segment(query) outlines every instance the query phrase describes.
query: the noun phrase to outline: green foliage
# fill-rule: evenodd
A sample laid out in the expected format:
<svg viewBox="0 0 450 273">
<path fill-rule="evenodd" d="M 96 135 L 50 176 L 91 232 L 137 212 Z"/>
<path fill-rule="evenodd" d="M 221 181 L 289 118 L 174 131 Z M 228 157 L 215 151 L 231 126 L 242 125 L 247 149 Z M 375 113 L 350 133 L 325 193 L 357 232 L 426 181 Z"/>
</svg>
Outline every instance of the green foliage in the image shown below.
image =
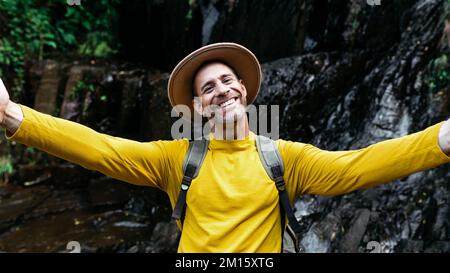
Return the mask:
<svg viewBox="0 0 450 273">
<path fill-rule="evenodd" d="M 106 0 L 92 1 L 82 0 L 80 5 L 69 6 L 66 0 L 0 0 L 0 77 L 8 78 L 12 85 L 12 97 L 22 90 L 24 81 L 24 65 L 29 60 L 41 60 L 51 55 L 75 55 L 90 56 L 100 58 L 106 58 L 116 53 L 118 45 L 112 30 L 116 23 L 117 14 L 116 10 L 120 0 Z"/>
<path fill-rule="evenodd" d="M 27 147 L 25 151 L 26 151 L 26 153 L 30 154 L 34 154 L 35 152 L 34 148 L 32 147 Z"/>
<path fill-rule="evenodd" d="M 97 87 L 93 84 L 88 83 L 82 80 L 78 81 L 76 86 L 73 88 L 69 96 L 70 96 L 70 100 L 78 100 L 81 96 L 82 98 L 84 94 L 87 93 L 95 92 L 97 89 Z"/>
<path fill-rule="evenodd" d="M 5 174 L 12 174 L 14 170 L 13 166 L 9 157 L 5 160 L 0 158 L 0 176 L 1 176 Z"/>
<path fill-rule="evenodd" d="M 34 57 L 39 59 L 43 58 L 44 47 L 56 47 L 55 38 L 51 31 L 51 26 L 49 22 L 49 16 L 47 10 L 43 8 L 32 8 L 29 1 L 17 1 L 7 0 L 0 3 L 0 14 L 3 14 L 8 20 L 5 34 L 1 35 L 0 44 L 0 77 L 5 77 L 6 72 L 11 71 L 7 74 L 12 74 L 15 79 L 12 96 L 14 97 L 20 91 L 24 81 L 24 63 L 28 57 Z"/>
<path fill-rule="evenodd" d="M 114 21 L 117 17 L 117 12 L 116 8 L 121 0 L 101 0 L 99 1 L 84 1 L 82 5 L 75 8 L 67 8 L 64 20 L 57 23 L 58 32 L 67 44 L 77 43 L 77 52 L 82 55 L 92 56 L 100 58 L 105 58 L 117 53 L 117 43 L 116 38 L 111 31 L 116 22 Z M 80 39 L 76 39 L 76 35 L 80 32 L 87 33 Z"/>
<path fill-rule="evenodd" d="M 88 108 L 92 106 L 91 101 L 100 101 L 101 104 L 108 102 L 108 95 L 104 94 L 104 90 L 100 84 L 99 86 L 96 82 L 92 82 L 88 79 L 84 79 L 77 82 L 78 83 L 74 86 L 69 95 L 69 99 L 72 101 L 77 102 L 80 108 L 81 115 L 82 119 L 86 120 L 89 110 Z"/>
<path fill-rule="evenodd" d="M 191 21 L 192 20 L 193 12 L 194 8 L 195 10 L 196 1 L 194 0 L 188 0 L 189 10 L 187 14 L 186 15 L 186 19 L 187 21 Z"/>
<path fill-rule="evenodd" d="M 449 73 L 449 68 L 448 57 L 445 53 L 434 59 L 429 63 L 429 70 L 427 79 L 428 87 L 431 92 L 438 92 L 447 87 L 450 82 Z"/>
<path fill-rule="evenodd" d="M 117 53 L 117 50 L 113 49 L 108 42 L 107 43 L 109 34 L 102 32 L 93 32 L 88 34 L 85 42 L 79 46 L 79 53 L 82 55 L 88 55 L 97 57 L 101 58 L 105 58 L 114 54 Z"/>
</svg>

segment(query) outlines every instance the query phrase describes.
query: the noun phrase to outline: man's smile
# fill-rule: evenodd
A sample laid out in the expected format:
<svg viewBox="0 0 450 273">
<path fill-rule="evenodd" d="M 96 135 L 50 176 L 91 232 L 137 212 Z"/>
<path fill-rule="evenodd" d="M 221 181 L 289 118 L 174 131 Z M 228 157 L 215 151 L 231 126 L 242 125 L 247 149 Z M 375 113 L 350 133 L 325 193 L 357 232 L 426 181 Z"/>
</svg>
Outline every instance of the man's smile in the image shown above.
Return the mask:
<svg viewBox="0 0 450 273">
<path fill-rule="evenodd" d="M 229 106 L 234 105 L 237 101 L 237 97 L 233 97 L 235 98 L 231 98 L 221 102 L 217 104 L 219 106 L 224 109 L 227 108 L 229 108 Z"/>
</svg>

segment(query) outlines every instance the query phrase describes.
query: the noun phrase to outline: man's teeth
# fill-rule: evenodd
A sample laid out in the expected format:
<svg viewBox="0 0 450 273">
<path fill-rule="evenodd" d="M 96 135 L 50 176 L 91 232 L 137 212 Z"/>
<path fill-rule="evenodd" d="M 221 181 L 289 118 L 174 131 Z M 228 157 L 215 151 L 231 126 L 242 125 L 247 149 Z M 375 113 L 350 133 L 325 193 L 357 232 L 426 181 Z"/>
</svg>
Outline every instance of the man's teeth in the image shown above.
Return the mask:
<svg viewBox="0 0 450 273">
<path fill-rule="evenodd" d="M 220 104 L 220 105 L 218 106 L 223 107 L 227 106 L 231 104 L 236 100 L 233 98 L 225 102 Z"/>
</svg>

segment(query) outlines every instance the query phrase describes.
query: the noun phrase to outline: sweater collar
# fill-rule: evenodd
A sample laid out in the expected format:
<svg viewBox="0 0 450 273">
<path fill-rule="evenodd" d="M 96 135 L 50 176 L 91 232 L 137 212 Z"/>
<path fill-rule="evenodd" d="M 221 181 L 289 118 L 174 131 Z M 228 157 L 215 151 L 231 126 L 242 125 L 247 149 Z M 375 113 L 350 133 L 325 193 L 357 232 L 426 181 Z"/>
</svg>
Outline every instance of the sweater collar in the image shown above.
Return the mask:
<svg viewBox="0 0 450 273">
<path fill-rule="evenodd" d="M 227 150 L 231 151 L 238 150 L 245 150 L 253 148 L 255 148 L 255 143 L 256 139 L 255 135 L 251 130 L 246 138 L 238 140 L 219 140 L 214 138 L 214 134 L 210 133 L 209 137 L 210 137 L 209 149 L 214 150 Z"/>
</svg>

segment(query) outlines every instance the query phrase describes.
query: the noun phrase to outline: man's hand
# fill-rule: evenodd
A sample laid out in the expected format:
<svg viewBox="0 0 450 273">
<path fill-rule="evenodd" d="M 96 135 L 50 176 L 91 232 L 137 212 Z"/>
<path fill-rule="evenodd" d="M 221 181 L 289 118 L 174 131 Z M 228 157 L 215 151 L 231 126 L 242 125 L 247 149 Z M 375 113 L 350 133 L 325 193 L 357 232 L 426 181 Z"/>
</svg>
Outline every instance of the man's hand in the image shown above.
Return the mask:
<svg viewBox="0 0 450 273">
<path fill-rule="evenodd" d="M 0 78 L 0 125 L 1 127 L 5 127 L 6 117 L 6 109 L 10 101 L 10 98 L 5 86 L 4 85 L 2 80 Z"/>
<path fill-rule="evenodd" d="M 446 121 L 445 121 L 443 125 L 441 127 L 439 132 L 439 136 L 438 143 L 440 147 L 445 154 L 450 155 L 450 119 Z"/>
<path fill-rule="evenodd" d="M 10 101 L 10 98 L 5 86 L 4 85 L 2 80 L 0 78 L 0 126 L 6 129 L 9 134 L 13 134 L 19 127 L 23 119 L 23 114 L 20 106 Z"/>
</svg>

